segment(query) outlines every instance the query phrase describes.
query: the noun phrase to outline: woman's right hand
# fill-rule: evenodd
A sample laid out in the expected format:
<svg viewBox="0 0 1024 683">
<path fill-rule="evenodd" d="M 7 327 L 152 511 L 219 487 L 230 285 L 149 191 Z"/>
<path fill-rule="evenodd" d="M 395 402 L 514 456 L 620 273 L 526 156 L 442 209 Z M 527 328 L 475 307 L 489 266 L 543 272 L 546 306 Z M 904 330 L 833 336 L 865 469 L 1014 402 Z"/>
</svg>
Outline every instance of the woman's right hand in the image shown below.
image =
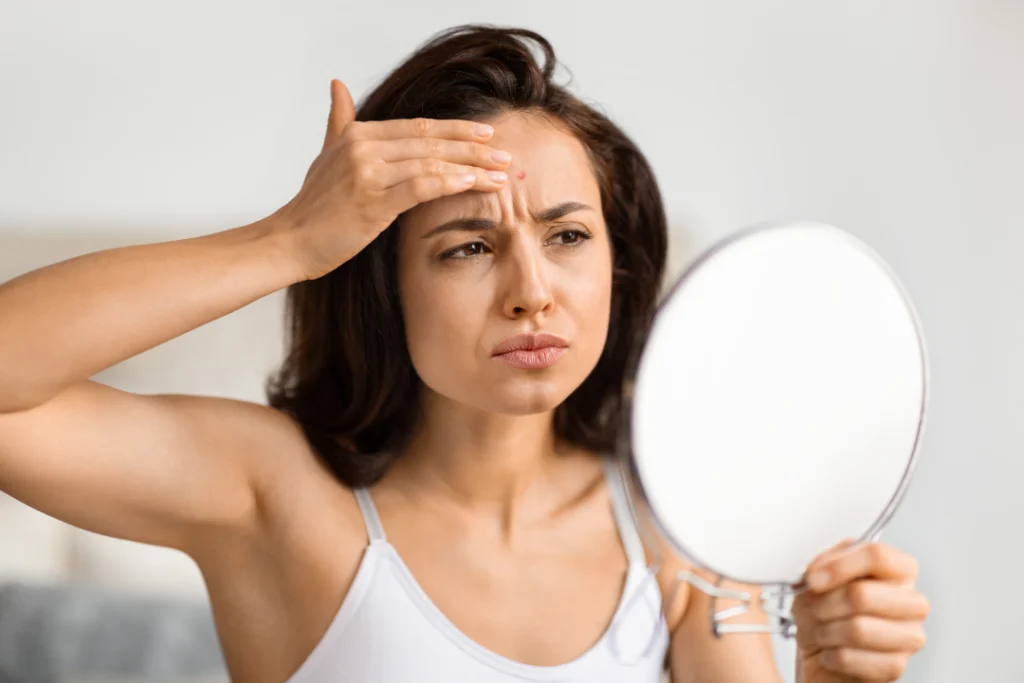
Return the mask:
<svg viewBox="0 0 1024 683">
<path fill-rule="evenodd" d="M 402 213 L 418 204 L 471 189 L 486 191 L 498 190 L 508 182 L 504 171 L 511 157 L 483 143 L 494 133 L 489 126 L 465 120 L 401 119 L 373 122 L 356 122 L 353 100 L 343 82 L 331 80 L 331 109 L 323 148 L 310 167 L 299 193 L 274 214 L 283 220 L 305 279 L 314 279 L 327 274 L 361 251 Z"/>
</svg>

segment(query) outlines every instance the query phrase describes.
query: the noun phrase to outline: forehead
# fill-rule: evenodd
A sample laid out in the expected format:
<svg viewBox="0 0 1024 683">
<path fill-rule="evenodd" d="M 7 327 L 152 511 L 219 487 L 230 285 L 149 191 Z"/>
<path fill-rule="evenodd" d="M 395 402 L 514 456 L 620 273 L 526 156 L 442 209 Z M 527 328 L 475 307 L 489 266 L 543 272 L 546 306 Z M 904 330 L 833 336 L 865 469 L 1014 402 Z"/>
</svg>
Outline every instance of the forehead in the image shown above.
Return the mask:
<svg viewBox="0 0 1024 683">
<path fill-rule="evenodd" d="M 527 211 L 537 212 L 566 201 L 575 200 L 600 208 L 600 190 L 585 147 L 578 139 L 555 122 L 536 114 L 513 112 L 486 121 L 495 127 L 495 133 L 487 144 L 491 147 L 509 152 L 512 156 L 506 187 L 496 192 L 467 191 L 421 204 L 408 211 L 404 223 L 416 230 L 425 230 L 434 224 L 457 217 L 488 216 L 497 219 L 523 218 L 519 215 Z M 516 217 L 505 215 L 510 208 L 515 212 Z"/>
</svg>

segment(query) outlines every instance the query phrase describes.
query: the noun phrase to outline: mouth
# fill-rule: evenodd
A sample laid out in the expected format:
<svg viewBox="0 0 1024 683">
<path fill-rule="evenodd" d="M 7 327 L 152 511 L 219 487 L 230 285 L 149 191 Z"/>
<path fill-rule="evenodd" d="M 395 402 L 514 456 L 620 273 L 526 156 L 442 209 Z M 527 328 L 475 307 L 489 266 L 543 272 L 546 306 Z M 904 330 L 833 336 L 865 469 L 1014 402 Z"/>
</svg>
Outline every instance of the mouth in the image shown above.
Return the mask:
<svg viewBox="0 0 1024 683">
<path fill-rule="evenodd" d="M 551 366 L 568 351 L 568 341 L 556 335 L 545 333 L 537 334 L 522 334 L 511 337 L 498 344 L 491 353 L 493 358 L 516 368 L 529 369 L 537 369 Z"/>
</svg>

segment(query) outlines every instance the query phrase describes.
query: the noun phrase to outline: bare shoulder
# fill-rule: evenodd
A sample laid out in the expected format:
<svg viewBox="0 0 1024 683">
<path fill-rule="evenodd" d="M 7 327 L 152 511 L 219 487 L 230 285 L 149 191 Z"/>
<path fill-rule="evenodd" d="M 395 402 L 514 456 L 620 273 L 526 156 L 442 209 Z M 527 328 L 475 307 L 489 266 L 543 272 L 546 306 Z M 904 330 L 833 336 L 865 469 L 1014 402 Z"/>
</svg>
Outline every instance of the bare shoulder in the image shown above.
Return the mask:
<svg viewBox="0 0 1024 683">
<path fill-rule="evenodd" d="M 691 604 L 691 584 L 679 580 L 680 574 L 694 570 L 694 566 L 675 550 L 660 534 L 649 509 L 640 495 L 633 491 L 632 498 L 635 517 L 648 557 L 649 563 L 655 563 L 657 568 L 657 578 L 663 599 L 663 608 L 669 632 L 674 632 L 681 623 Z"/>
<path fill-rule="evenodd" d="M 743 604 L 737 600 L 721 598 L 714 600 L 707 594 L 681 579 L 681 574 L 691 573 L 708 583 L 726 589 L 756 594 L 760 587 L 721 579 L 712 572 L 696 565 L 679 553 L 658 533 L 649 509 L 640 501 L 635 506 L 639 523 L 644 527 L 650 553 L 661 562 L 657 576 L 664 600 L 664 612 L 671 639 L 669 662 L 673 680 L 739 680 L 778 681 L 770 638 L 763 634 L 745 634 L 741 636 L 720 638 L 714 635 L 711 622 L 711 613 L 737 607 Z M 766 624 L 766 616 L 761 610 L 753 609 L 729 618 L 729 623 Z"/>
<path fill-rule="evenodd" d="M 335 476 L 309 443 L 302 426 L 295 418 L 271 406 L 233 399 L 205 397 L 194 409 L 203 411 L 204 417 L 230 438 L 232 443 L 224 445 L 236 453 L 245 466 L 255 494 L 257 510 L 255 535 L 249 534 L 248 540 L 275 552 L 297 553 L 300 557 L 318 553 L 328 542 L 345 555 L 358 556 L 366 542 L 365 526 L 353 492 Z M 198 562 L 209 558 L 196 557 Z"/>
<path fill-rule="evenodd" d="M 297 423 L 275 409 L 255 403 L 212 396 L 177 394 L 135 394 L 89 380 L 74 384 L 41 405 L 0 415 L 0 490 L 59 520 L 104 535 L 189 551 L 194 542 L 250 533 L 285 510 L 278 503 L 282 486 L 311 489 L 333 486 L 336 495 L 345 491 L 318 464 Z"/>
<path fill-rule="evenodd" d="M 206 418 L 217 420 L 234 442 L 233 448 L 240 450 L 255 494 L 258 521 L 240 534 L 237 529 L 204 538 L 201 545 L 193 546 L 192 556 L 204 574 L 221 641 L 233 677 L 242 680 L 282 680 L 299 666 L 322 638 L 340 608 L 357 573 L 368 541 L 365 525 L 353 491 L 337 479 L 308 442 L 301 424 L 285 413 L 268 406 L 232 400 L 205 402 Z M 259 659 L 251 657 L 254 648 L 263 653 Z"/>
</svg>

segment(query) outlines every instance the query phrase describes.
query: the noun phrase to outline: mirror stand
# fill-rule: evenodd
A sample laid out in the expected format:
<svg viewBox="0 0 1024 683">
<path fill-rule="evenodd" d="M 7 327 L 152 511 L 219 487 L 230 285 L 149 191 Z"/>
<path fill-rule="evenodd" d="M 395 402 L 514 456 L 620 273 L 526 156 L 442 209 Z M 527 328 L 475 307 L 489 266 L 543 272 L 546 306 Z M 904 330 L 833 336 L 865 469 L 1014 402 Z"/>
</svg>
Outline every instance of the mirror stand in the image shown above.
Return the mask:
<svg viewBox="0 0 1024 683">
<path fill-rule="evenodd" d="M 676 577 L 677 581 L 684 582 L 711 597 L 709 612 L 709 620 L 712 633 L 717 637 L 730 633 L 764 633 L 779 634 L 786 638 L 793 638 L 796 634 L 796 626 L 791 614 L 792 599 L 795 595 L 793 587 L 787 585 L 764 588 L 756 597 L 757 606 L 770 617 L 771 624 L 745 624 L 725 623 L 730 619 L 749 612 L 755 601 L 755 597 L 748 591 L 721 588 L 724 577 L 718 575 L 715 583 L 711 583 L 692 571 L 682 571 Z M 742 604 L 722 609 L 717 608 L 718 599 L 738 600 Z"/>
</svg>

